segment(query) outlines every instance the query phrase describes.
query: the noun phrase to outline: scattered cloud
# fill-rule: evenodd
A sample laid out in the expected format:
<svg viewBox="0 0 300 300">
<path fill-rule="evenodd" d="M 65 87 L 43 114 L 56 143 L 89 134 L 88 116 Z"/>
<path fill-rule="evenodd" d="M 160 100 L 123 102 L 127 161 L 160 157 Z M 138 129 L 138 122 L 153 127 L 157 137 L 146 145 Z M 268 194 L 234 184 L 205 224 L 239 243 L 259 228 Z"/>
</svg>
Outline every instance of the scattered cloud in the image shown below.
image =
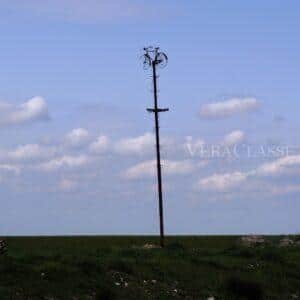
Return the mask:
<svg viewBox="0 0 300 300">
<path fill-rule="evenodd" d="M 66 155 L 61 157 L 48 161 L 50 162 L 45 162 L 39 165 L 38 164 L 38 169 L 44 171 L 48 172 L 55 171 L 61 169 L 71 169 L 81 167 L 86 165 L 90 162 L 90 158 L 89 157 L 85 155 L 73 156 Z"/>
<path fill-rule="evenodd" d="M 201 190 L 218 191 L 225 191 L 238 186 L 246 180 L 248 175 L 246 173 L 238 172 L 232 172 L 234 173 L 216 174 L 215 174 L 206 178 L 202 179 L 199 180 L 196 186 L 196 188 Z"/>
<path fill-rule="evenodd" d="M 136 137 L 126 138 L 121 139 L 114 144 L 114 152 L 118 154 L 125 155 L 137 155 L 141 156 L 150 154 L 154 153 L 155 149 L 155 134 L 148 132 L 144 134 Z M 177 152 L 179 148 L 179 144 L 177 144 L 173 138 L 169 137 L 163 137 L 160 142 L 161 150 L 162 152 L 167 151 L 168 153 L 172 153 Z M 182 145 L 180 145 L 180 146 L 182 150 Z"/>
<path fill-rule="evenodd" d="M 199 138 L 195 140 L 194 140 L 192 136 L 187 136 L 185 142 L 183 146 L 185 151 L 190 155 L 193 156 L 200 150 L 201 150 L 205 143 L 204 139 Z"/>
<path fill-rule="evenodd" d="M 238 187 L 238 186 L 249 178 L 258 178 L 282 176 L 298 173 L 300 173 L 300 155 L 296 155 L 292 156 L 286 156 L 275 160 L 271 162 L 265 163 L 250 171 L 246 172 L 240 172 L 238 171 L 230 173 L 219 174 L 215 174 L 211 176 L 205 178 L 201 178 L 196 185 L 197 189 L 202 189 L 214 191 L 224 191 Z M 287 192 L 295 189 L 290 186 L 290 188 L 284 187 L 282 190 L 282 194 L 285 190 Z M 272 189 L 269 190 L 272 192 Z"/>
<path fill-rule="evenodd" d="M 226 101 L 220 102 L 211 103 L 203 105 L 200 110 L 200 116 L 203 118 L 213 119 L 224 118 L 237 114 L 242 113 L 258 110 L 260 106 L 260 102 L 255 98 L 233 98 Z"/>
<path fill-rule="evenodd" d="M 203 161 L 196 162 L 191 160 L 181 160 L 175 161 L 167 160 L 163 160 L 162 163 L 162 168 L 166 175 L 183 175 L 191 173 L 202 167 L 206 166 L 208 162 L 203 160 Z"/>
<path fill-rule="evenodd" d="M 290 174 L 296 172 L 300 172 L 300 155 L 292 155 L 290 156 L 286 156 L 278 159 L 272 162 L 266 163 L 260 166 L 256 171 L 257 175 L 268 176 L 278 176 L 284 174 Z"/>
<path fill-rule="evenodd" d="M 129 179 L 135 179 L 149 177 L 153 177 L 155 174 L 156 161 L 154 160 L 150 160 L 152 161 L 148 161 L 140 163 L 132 167 L 131 167 L 124 172 L 123 177 Z"/>
<path fill-rule="evenodd" d="M 104 135 L 100 135 L 97 139 L 97 140 L 90 144 L 89 149 L 91 153 L 97 154 L 101 154 L 107 151 L 109 147 L 110 143 L 110 141 L 108 137 Z"/>
<path fill-rule="evenodd" d="M 23 145 L 18 147 L 14 150 L 8 152 L 5 156 L 10 160 L 23 161 L 28 160 L 43 159 L 48 158 L 54 155 L 56 151 L 54 148 L 43 147 L 38 144 L 26 144 L 28 145 Z"/>
<path fill-rule="evenodd" d="M 45 120 L 49 119 L 48 107 L 46 101 L 41 97 L 37 96 L 20 105 L 14 105 L 4 102 L 0 102 L 0 127 L 3 126 L 16 125 L 36 121 Z"/>
<path fill-rule="evenodd" d="M 89 131 L 83 128 L 75 128 L 77 129 L 73 129 L 70 133 L 66 134 L 65 141 L 68 146 L 75 147 L 79 147 L 83 146 L 87 144 L 90 138 Z"/>
<path fill-rule="evenodd" d="M 128 138 L 122 139 L 115 144 L 115 152 L 119 153 L 120 154 L 135 154 L 142 155 L 154 151 L 155 143 L 155 139 L 154 134 L 148 132 L 143 135 L 136 137 L 132 138 Z"/>
<path fill-rule="evenodd" d="M 21 171 L 21 167 L 14 165 L 4 164 L 0 164 L 0 175 L 3 172 L 11 172 L 15 174 L 15 175 L 19 175 Z"/>
<path fill-rule="evenodd" d="M 223 142 L 224 145 L 227 146 L 231 146 L 242 143 L 245 139 L 245 133 L 243 131 L 239 130 L 235 130 L 225 136 Z"/>
<path fill-rule="evenodd" d="M 197 163 L 191 160 L 174 161 L 168 160 L 163 160 L 161 163 L 163 171 L 165 175 L 183 175 L 188 174 L 193 172 L 197 169 L 206 165 L 206 161 L 202 161 Z M 126 171 L 122 176 L 128 179 L 133 179 L 146 178 L 155 176 L 156 172 L 156 160 L 150 160 L 138 164 L 126 170 Z"/>
</svg>

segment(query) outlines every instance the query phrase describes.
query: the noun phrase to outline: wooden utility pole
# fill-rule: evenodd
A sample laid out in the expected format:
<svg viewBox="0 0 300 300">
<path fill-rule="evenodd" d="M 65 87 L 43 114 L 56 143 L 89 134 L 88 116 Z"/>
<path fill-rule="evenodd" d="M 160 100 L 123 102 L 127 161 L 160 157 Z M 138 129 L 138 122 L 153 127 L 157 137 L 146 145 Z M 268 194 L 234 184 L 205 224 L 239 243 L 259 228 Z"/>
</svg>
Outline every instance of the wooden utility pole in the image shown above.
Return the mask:
<svg viewBox="0 0 300 300">
<path fill-rule="evenodd" d="M 146 69 L 151 67 L 152 69 L 153 82 L 154 104 L 154 108 L 148 108 L 147 111 L 153 113 L 154 113 L 155 126 L 156 148 L 157 175 L 159 208 L 160 232 L 160 243 L 161 247 L 164 247 L 164 225 L 163 202 L 162 179 L 161 165 L 160 148 L 159 121 L 159 112 L 165 112 L 169 110 L 168 108 L 158 108 L 157 83 L 157 66 L 164 67 L 167 63 L 168 59 L 166 55 L 162 52 L 160 52 L 158 47 L 154 48 L 149 46 L 148 48 L 144 48 L 145 54 L 143 55 L 144 61 L 144 68 Z"/>
</svg>

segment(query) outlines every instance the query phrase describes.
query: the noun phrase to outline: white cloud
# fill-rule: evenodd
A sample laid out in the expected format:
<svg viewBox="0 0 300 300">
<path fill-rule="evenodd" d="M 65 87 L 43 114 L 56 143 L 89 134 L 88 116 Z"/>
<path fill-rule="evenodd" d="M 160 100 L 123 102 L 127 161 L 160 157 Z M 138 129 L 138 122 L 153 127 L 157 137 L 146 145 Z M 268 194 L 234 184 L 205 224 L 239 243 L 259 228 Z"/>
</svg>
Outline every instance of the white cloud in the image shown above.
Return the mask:
<svg viewBox="0 0 300 300">
<path fill-rule="evenodd" d="M 81 167 L 89 163 L 90 162 L 90 158 L 85 155 L 73 156 L 66 155 L 61 157 L 60 157 L 41 164 L 37 168 L 43 171 L 49 171 L 49 172 L 61 169 L 71 169 Z"/>
<path fill-rule="evenodd" d="M 247 179 L 248 174 L 240 172 L 232 172 L 234 173 L 216 174 L 215 174 L 209 177 L 205 178 L 199 180 L 196 186 L 196 188 L 201 190 L 218 191 L 225 191 L 240 185 L 242 183 Z"/>
<path fill-rule="evenodd" d="M 206 164 L 205 160 L 199 163 L 196 163 L 190 160 L 174 161 L 168 160 L 164 160 L 161 162 L 162 168 L 162 172 L 166 175 L 182 175 L 191 173 L 197 169 L 204 166 Z M 155 176 L 156 172 L 156 160 L 149 160 L 151 161 L 146 161 L 138 164 L 126 170 L 123 176 L 128 179 L 134 179 L 151 177 Z"/>
<path fill-rule="evenodd" d="M 39 120 L 45 120 L 49 119 L 48 107 L 45 101 L 42 97 L 37 96 L 20 105 L 13 105 L 8 103 L 2 102 L 0 104 L 0 126 L 16 125 Z"/>
<path fill-rule="evenodd" d="M 28 145 L 23 145 L 18 147 L 14 150 L 7 153 L 7 158 L 11 160 L 27 160 L 42 159 L 50 157 L 56 153 L 54 152 L 56 152 L 54 148 L 51 148 L 43 147 L 38 144 L 26 144 Z"/>
<path fill-rule="evenodd" d="M 87 130 L 83 128 L 77 128 L 75 129 L 74 129 L 66 135 L 65 140 L 66 144 L 72 147 L 80 147 L 86 144 L 89 140 L 90 136 L 88 130 Z"/>
<path fill-rule="evenodd" d="M 145 178 L 146 177 L 153 177 L 155 174 L 156 161 L 154 160 L 150 160 L 152 161 L 148 161 L 140 163 L 132 167 L 131 167 L 124 172 L 123 177 L 127 178 L 128 179 Z"/>
<path fill-rule="evenodd" d="M 163 160 L 162 163 L 162 168 L 166 175 L 181 175 L 188 174 L 193 172 L 199 168 L 204 167 L 207 163 L 207 161 L 203 161 L 197 162 L 190 160 L 175 161 L 167 160 Z"/>
<path fill-rule="evenodd" d="M 102 135 L 98 137 L 96 141 L 90 144 L 89 148 L 90 152 L 94 153 L 95 154 L 101 154 L 107 151 L 109 147 L 110 143 L 108 136 Z"/>
<path fill-rule="evenodd" d="M 255 169 L 248 172 L 240 172 L 238 171 L 230 173 L 220 174 L 215 174 L 206 178 L 200 179 L 196 185 L 197 188 L 201 189 L 219 191 L 225 191 L 234 188 L 238 186 L 249 178 L 262 178 L 267 177 L 287 175 L 291 174 L 300 173 L 300 155 L 295 155 L 293 156 L 288 156 L 280 158 L 272 162 L 265 163 L 259 166 Z M 294 191 L 296 189 L 295 186 L 286 186 L 282 188 L 282 193 L 286 193 Z M 279 189 L 281 188 L 276 188 L 276 193 L 279 194 Z M 272 193 L 274 189 L 271 188 L 270 190 Z"/>
<path fill-rule="evenodd" d="M 237 144 L 242 143 L 245 139 L 245 133 L 243 131 L 239 130 L 235 130 L 228 134 L 224 137 L 223 144 L 226 146 L 233 146 Z"/>
<path fill-rule="evenodd" d="M 21 171 L 21 167 L 14 165 L 4 164 L 0 164 L 0 173 L 5 172 L 11 172 L 15 174 L 15 175 L 19 175 Z"/>
<path fill-rule="evenodd" d="M 266 163 L 257 168 L 256 172 L 258 175 L 267 176 L 274 176 L 296 172 L 300 171 L 299 165 L 300 167 L 300 155 L 294 155 L 292 156 L 286 156 L 278 159 L 272 162 Z"/>
<path fill-rule="evenodd" d="M 205 144 L 205 142 L 203 139 L 199 138 L 195 140 L 194 141 L 192 136 L 188 136 L 187 135 L 186 140 L 183 146 L 185 151 L 190 155 L 193 156 L 199 151 L 201 151 L 201 150 Z"/>
<path fill-rule="evenodd" d="M 223 118 L 228 117 L 235 114 L 240 113 L 248 112 L 257 110 L 260 106 L 260 102 L 255 98 L 233 98 L 226 101 L 220 102 L 211 103 L 203 105 L 200 110 L 200 116 L 204 118 Z"/>
<path fill-rule="evenodd" d="M 127 138 L 123 138 L 115 142 L 113 149 L 115 153 L 122 155 L 137 155 L 141 156 L 155 153 L 155 149 L 156 141 L 155 136 L 152 132 L 147 132 L 140 136 Z M 167 152 L 169 154 L 178 152 L 178 150 L 182 151 L 182 145 L 178 145 L 173 138 L 169 137 L 162 137 L 160 141 L 161 151 L 163 153 Z"/>
<path fill-rule="evenodd" d="M 154 151 L 155 143 L 155 138 L 154 134 L 150 133 L 145 133 L 144 135 L 133 138 L 130 138 L 122 139 L 115 144 L 115 151 L 120 154 L 136 154 L 140 155 L 150 153 L 148 152 Z"/>
</svg>

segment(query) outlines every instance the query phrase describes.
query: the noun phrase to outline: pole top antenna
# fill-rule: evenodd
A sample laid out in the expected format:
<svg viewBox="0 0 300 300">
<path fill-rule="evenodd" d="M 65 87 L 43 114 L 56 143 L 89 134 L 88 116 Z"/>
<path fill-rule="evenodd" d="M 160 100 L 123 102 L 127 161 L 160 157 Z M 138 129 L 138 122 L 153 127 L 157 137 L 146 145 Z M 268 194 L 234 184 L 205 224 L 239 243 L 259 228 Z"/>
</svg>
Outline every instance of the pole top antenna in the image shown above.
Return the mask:
<svg viewBox="0 0 300 300">
<path fill-rule="evenodd" d="M 142 54 L 143 63 L 143 67 L 146 71 L 148 69 L 153 65 L 158 66 L 162 68 L 164 68 L 168 63 L 168 59 L 167 55 L 163 52 L 159 50 L 161 49 L 158 47 L 149 46 L 143 48 L 144 52 L 143 56 Z"/>
</svg>

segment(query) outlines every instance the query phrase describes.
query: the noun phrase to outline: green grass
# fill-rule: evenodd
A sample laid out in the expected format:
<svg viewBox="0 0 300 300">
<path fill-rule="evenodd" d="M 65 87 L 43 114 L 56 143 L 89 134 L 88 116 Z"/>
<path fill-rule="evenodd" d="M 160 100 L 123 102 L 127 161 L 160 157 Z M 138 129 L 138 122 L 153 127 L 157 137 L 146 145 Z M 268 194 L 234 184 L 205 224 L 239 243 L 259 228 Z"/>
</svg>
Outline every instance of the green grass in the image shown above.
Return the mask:
<svg viewBox="0 0 300 300">
<path fill-rule="evenodd" d="M 158 239 L 154 237 L 138 237 L 128 236 L 116 237 L 103 236 L 99 237 L 5 237 L 8 247 L 8 252 L 0 257 L 0 300 L 71 299 L 107 300 L 114 299 L 135 300 L 148 299 L 206 299 L 210 296 L 220 299 L 276 299 L 280 300 L 291 299 L 296 295 L 300 298 L 300 246 L 281 248 L 277 247 L 280 237 L 268 237 L 268 243 L 263 247 L 243 247 L 237 243 L 238 237 L 231 236 L 175 237 L 168 237 L 165 249 L 143 249 L 142 246 L 146 243 L 158 244 Z"/>
</svg>

